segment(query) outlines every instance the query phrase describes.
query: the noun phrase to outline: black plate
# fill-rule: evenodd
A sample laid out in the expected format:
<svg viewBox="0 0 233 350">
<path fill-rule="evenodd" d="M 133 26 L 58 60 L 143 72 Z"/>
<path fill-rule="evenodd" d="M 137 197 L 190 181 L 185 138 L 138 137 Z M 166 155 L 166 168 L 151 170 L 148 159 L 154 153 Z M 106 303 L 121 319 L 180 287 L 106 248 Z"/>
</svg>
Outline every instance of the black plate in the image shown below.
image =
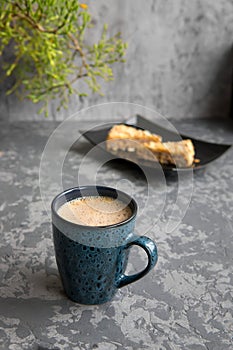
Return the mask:
<svg viewBox="0 0 233 350">
<path fill-rule="evenodd" d="M 169 141 L 179 141 L 181 136 L 183 140 L 184 139 L 190 138 L 194 144 L 195 150 L 195 158 L 201 161 L 198 163 L 194 163 L 192 167 L 194 171 L 195 170 L 201 169 L 219 157 L 231 147 L 231 145 L 211 143 L 195 139 L 186 135 L 182 134 L 179 135 L 173 131 L 163 127 L 140 116 L 136 116 L 122 123 L 127 125 L 132 126 L 136 128 L 148 130 L 162 136 L 164 142 Z M 109 131 L 113 125 L 118 124 L 115 122 L 105 127 L 98 129 L 93 129 L 89 131 L 84 132 L 80 131 L 84 137 L 94 145 L 99 145 L 102 149 L 106 150 L 104 142 L 105 142 Z M 145 161 L 141 159 L 133 157 L 129 152 L 122 152 L 116 156 L 120 159 L 124 159 L 136 163 L 136 164 L 149 167 L 154 168 L 158 167 L 158 163 L 150 161 Z M 162 165 L 162 168 L 166 171 L 187 171 L 191 168 L 178 168 L 173 165 Z"/>
</svg>

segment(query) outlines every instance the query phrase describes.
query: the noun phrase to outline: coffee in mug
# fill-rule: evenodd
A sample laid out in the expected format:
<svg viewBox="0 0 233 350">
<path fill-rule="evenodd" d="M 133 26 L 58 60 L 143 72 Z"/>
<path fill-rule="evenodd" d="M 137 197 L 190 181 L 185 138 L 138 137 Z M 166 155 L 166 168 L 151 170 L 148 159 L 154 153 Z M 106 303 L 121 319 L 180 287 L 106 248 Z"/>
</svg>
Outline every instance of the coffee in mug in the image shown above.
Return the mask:
<svg viewBox="0 0 233 350">
<path fill-rule="evenodd" d="M 112 225 L 123 221 L 129 219 L 132 214 L 132 211 L 128 205 L 121 201 L 110 197 L 102 196 L 89 196 L 75 199 L 64 204 L 58 209 L 58 213 L 63 219 L 67 220 L 76 224 L 92 226 L 103 226 Z"/>
<path fill-rule="evenodd" d="M 157 249 L 155 243 L 148 237 L 135 235 L 134 230 L 137 211 L 137 203 L 128 194 L 110 187 L 100 186 L 82 186 L 69 189 L 56 196 L 52 203 L 52 217 L 53 235 L 56 259 L 59 272 L 65 292 L 70 299 L 81 304 L 100 304 L 111 300 L 118 289 L 138 280 L 147 274 L 155 265 L 157 261 Z M 141 271 L 132 275 L 125 275 L 130 249 L 134 245 L 141 247 L 147 254 L 148 262 L 146 267 Z M 75 207 L 75 211 L 70 211 L 71 207 Z"/>
</svg>

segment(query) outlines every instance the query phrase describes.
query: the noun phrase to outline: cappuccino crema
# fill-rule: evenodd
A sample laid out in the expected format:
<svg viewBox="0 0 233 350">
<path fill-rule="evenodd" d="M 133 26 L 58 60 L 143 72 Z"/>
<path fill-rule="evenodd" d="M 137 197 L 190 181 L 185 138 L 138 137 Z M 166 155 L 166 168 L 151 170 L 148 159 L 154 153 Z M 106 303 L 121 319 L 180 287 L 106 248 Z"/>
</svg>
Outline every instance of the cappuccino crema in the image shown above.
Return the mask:
<svg viewBox="0 0 233 350">
<path fill-rule="evenodd" d="M 76 224 L 90 226 L 107 226 L 122 222 L 128 219 L 132 216 L 132 211 L 129 206 L 120 200 L 105 196 L 91 196 L 80 198 L 67 202 L 61 206 L 58 210 L 58 215 L 64 219 L 68 221 L 72 222 Z"/>
</svg>

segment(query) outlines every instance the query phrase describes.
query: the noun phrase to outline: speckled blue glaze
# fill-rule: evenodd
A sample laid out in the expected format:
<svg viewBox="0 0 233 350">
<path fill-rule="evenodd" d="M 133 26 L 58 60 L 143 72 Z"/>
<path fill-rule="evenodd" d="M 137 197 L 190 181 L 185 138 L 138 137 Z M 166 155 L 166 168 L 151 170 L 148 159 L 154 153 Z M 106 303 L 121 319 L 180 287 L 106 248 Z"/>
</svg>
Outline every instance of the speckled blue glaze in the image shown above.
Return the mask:
<svg viewBox="0 0 233 350">
<path fill-rule="evenodd" d="M 98 186 L 82 186 L 84 187 L 75 188 L 68 190 L 57 196 L 52 203 L 53 234 L 57 265 L 66 294 L 73 301 L 83 304 L 100 304 L 111 300 L 118 289 L 141 278 L 151 270 L 155 265 L 157 261 L 157 249 L 155 243 L 147 237 L 143 236 L 139 237 L 133 234 L 137 209 L 137 204 L 132 198 L 123 192 L 108 187 Z M 132 216 L 127 220 L 117 224 L 103 227 L 98 227 L 84 226 L 71 223 L 60 217 L 57 213 L 58 208 L 65 202 L 83 196 L 91 196 L 96 195 L 108 196 L 125 201 L 130 207 L 132 211 Z M 128 276 L 124 274 L 127 264 L 130 248 L 133 244 L 141 247 L 146 251 L 148 258 L 148 264 L 144 270 L 136 274 Z"/>
</svg>

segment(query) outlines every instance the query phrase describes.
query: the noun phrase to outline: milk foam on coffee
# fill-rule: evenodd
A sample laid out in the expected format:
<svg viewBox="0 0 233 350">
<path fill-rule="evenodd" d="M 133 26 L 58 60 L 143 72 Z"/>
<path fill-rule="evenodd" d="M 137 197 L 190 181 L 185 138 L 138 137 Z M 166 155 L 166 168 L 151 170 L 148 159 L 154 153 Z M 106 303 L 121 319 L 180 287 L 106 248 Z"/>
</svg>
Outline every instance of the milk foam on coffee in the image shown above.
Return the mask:
<svg viewBox="0 0 233 350">
<path fill-rule="evenodd" d="M 64 204 L 58 209 L 58 215 L 66 220 L 77 224 L 91 226 L 106 226 L 118 223 L 126 220 L 132 216 L 132 210 L 125 203 L 117 199 L 105 196 L 89 196 L 75 199 Z"/>
</svg>

